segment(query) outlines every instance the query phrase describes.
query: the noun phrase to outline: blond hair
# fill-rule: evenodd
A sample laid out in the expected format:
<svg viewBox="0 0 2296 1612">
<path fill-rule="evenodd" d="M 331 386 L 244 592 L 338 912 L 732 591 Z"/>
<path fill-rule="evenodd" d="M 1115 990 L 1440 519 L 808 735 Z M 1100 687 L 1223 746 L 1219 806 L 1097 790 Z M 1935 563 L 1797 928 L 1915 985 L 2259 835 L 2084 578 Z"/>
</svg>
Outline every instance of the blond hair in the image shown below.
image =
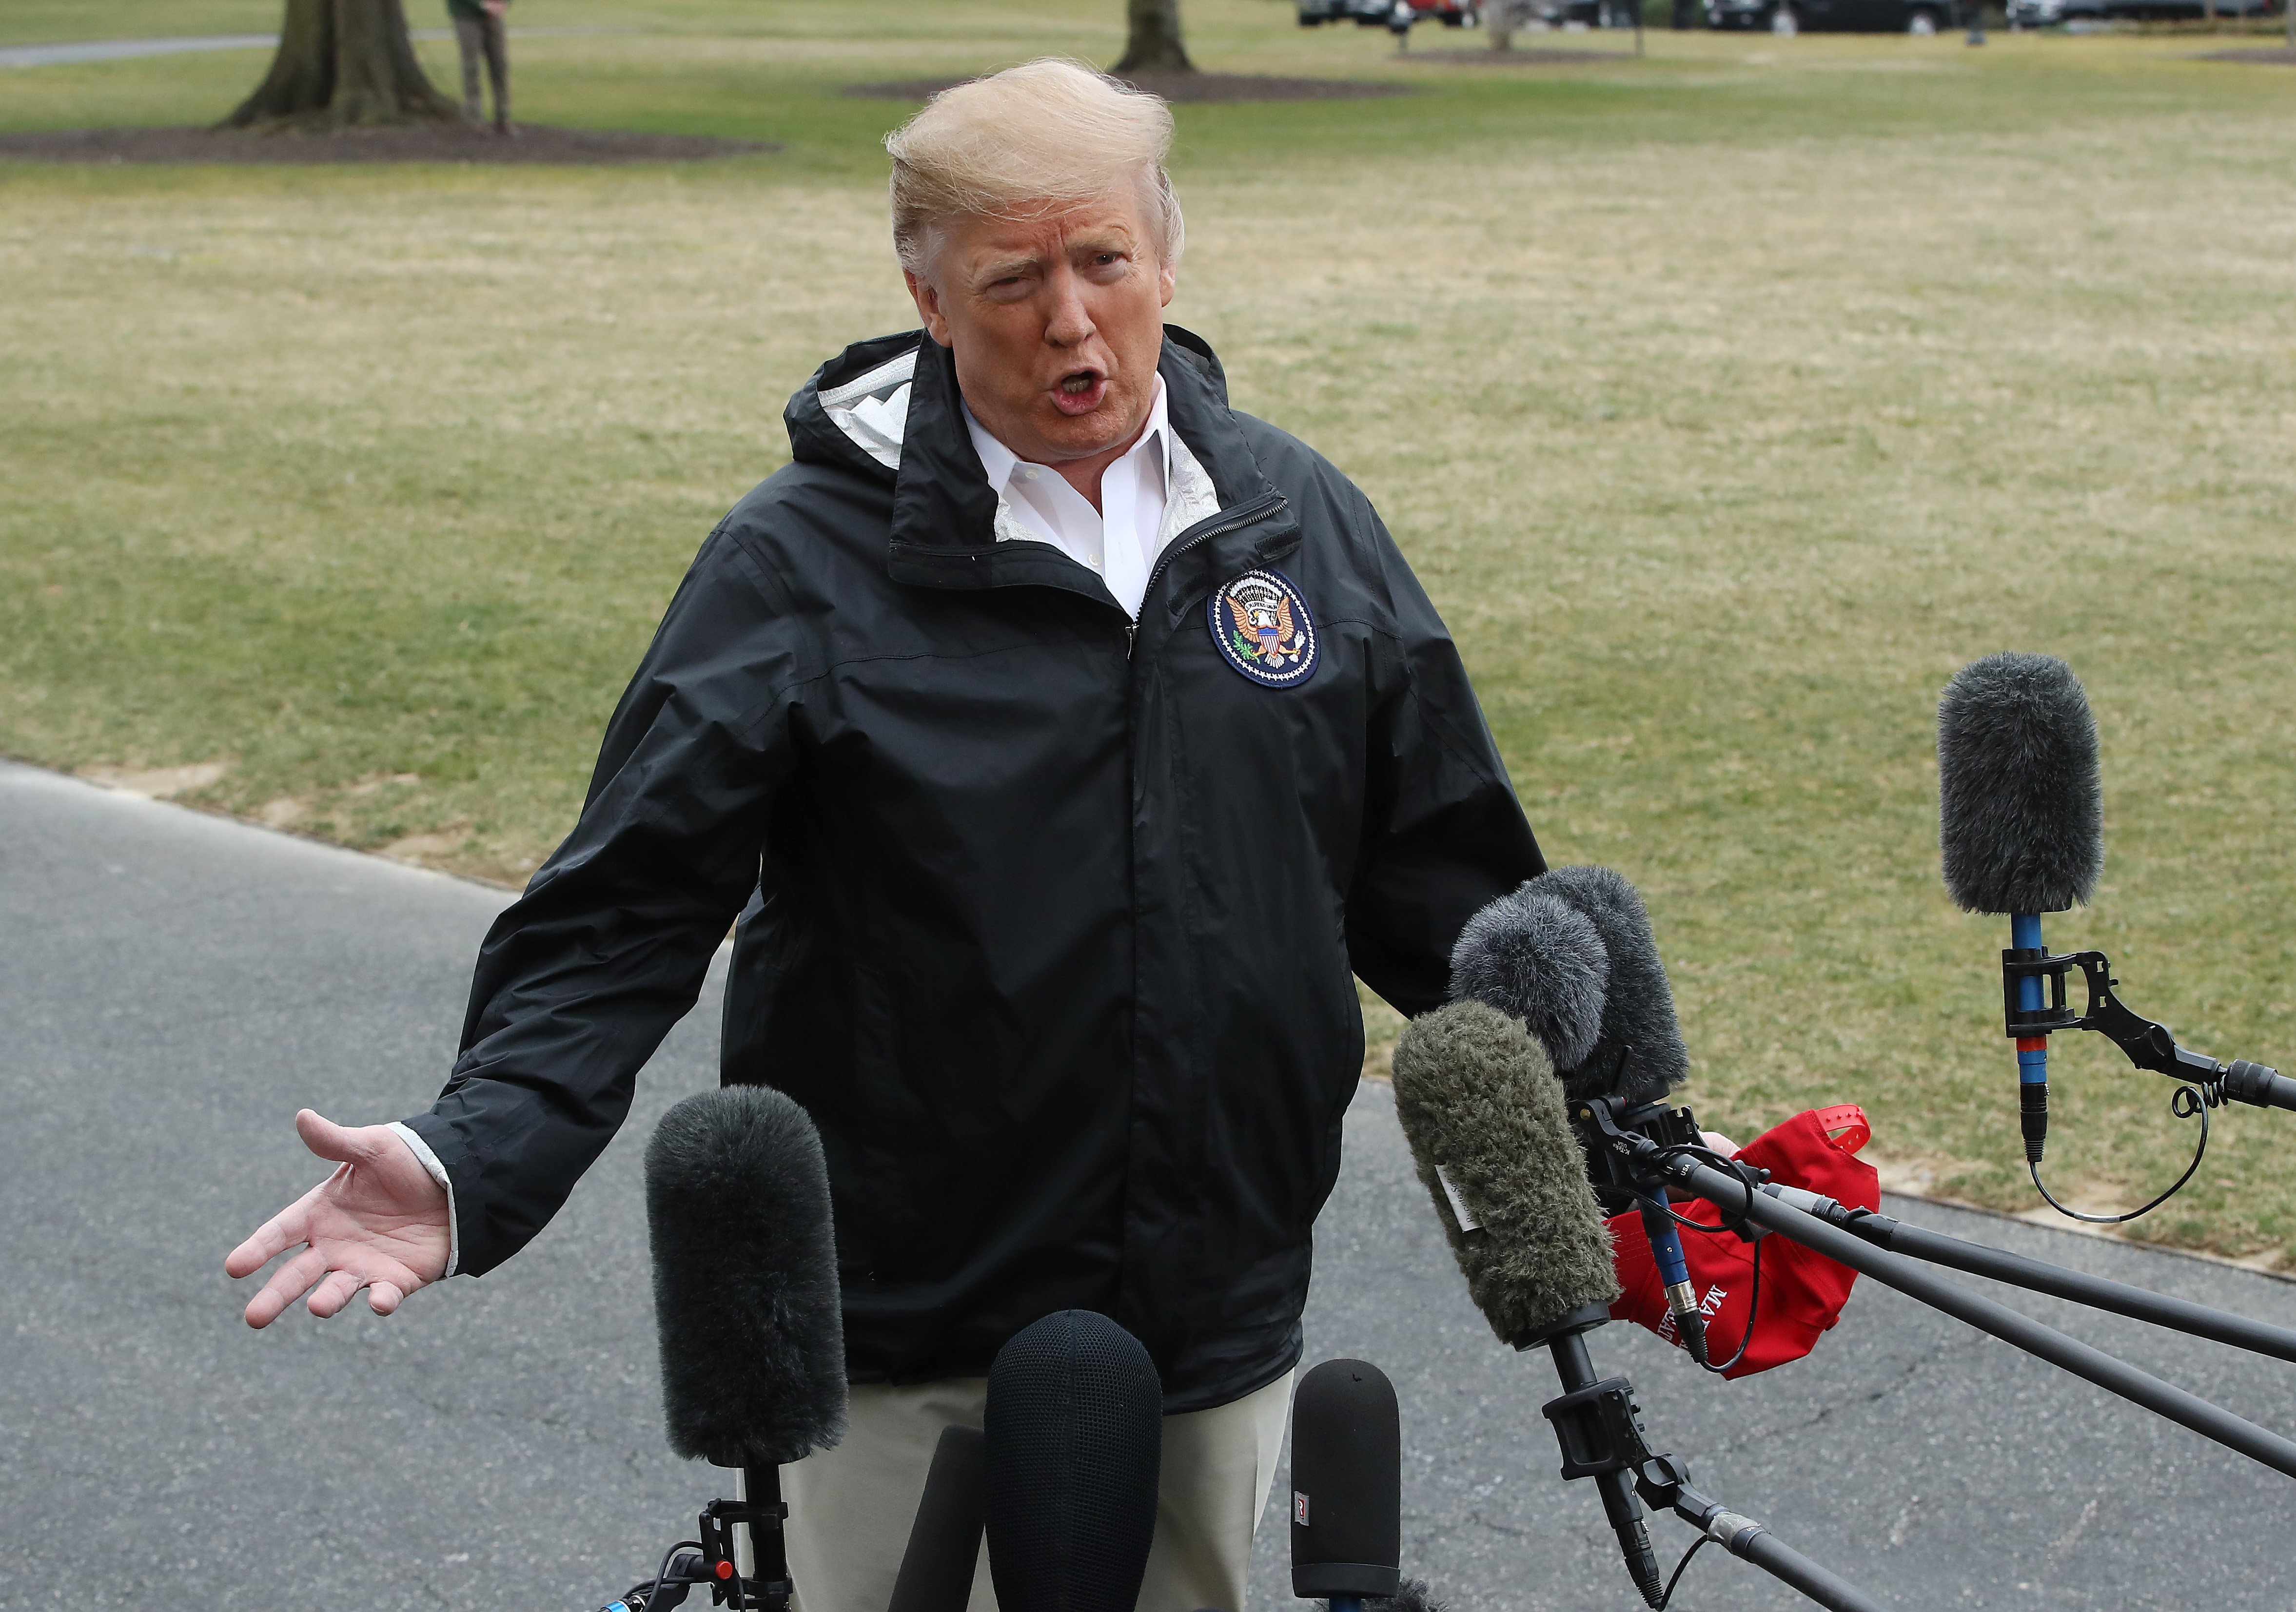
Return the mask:
<svg viewBox="0 0 2296 1612">
<path fill-rule="evenodd" d="M 894 160 L 890 185 L 895 249 L 904 269 L 922 275 L 935 253 L 938 231 L 956 217 L 1033 217 L 1087 202 L 1128 182 L 1135 184 L 1162 264 L 1177 265 L 1184 244 L 1183 217 L 1164 165 L 1173 139 L 1173 119 L 1166 102 L 1070 61 L 1046 57 L 939 93 L 883 143 Z"/>
</svg>

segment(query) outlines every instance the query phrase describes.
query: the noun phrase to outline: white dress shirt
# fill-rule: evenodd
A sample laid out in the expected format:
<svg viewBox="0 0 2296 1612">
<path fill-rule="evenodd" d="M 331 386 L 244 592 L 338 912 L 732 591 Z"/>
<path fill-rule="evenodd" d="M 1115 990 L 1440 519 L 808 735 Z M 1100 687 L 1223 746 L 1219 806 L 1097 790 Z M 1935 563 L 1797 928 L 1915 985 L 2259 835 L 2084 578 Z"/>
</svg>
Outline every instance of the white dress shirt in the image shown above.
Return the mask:
<svg viewBox="0 0 2296 1612">
<path fill-rule="evenodd" d="M 1136 443 L 1102 473 L 1100 511 L 1054 469 L 1023 461 L 986 430 L 965 406 L 964 418 L 992 489 L 1022 536 L 1046 542 L 1099 575 L 1117 602 L 1136 619 L 1157 558 L 1170 536 L 1166 519 L 1168 490 L 1172 484 L 1171 443 L 1164 383 L 1159 375 L 1150 416 Z"/>
</svg>

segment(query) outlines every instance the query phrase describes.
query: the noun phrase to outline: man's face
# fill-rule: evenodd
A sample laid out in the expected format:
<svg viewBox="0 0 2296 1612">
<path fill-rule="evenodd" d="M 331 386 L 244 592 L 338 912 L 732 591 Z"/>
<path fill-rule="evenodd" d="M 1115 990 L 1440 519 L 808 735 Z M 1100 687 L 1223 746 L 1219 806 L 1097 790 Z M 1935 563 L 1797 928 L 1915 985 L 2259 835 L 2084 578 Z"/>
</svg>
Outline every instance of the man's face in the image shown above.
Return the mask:
<svg viewBox="0 0 2296 1612">
<path fill-rule="evenodd" d="M 1175 273 L 1161 264 L 1135 187 L 1126 184 L 1086 204 L 1054 215 L 1021 220 L 972 217 L 946 225 L 928 275 L 906 277 L 931 339 L 952 348 L 964 399 L 984 428 L 1025 460 L 1053 465 L 1114 455 L 1136 439 L 1152 405 L 1162 335 L 1161 310 L 1174 294 Z"/>
</svg>

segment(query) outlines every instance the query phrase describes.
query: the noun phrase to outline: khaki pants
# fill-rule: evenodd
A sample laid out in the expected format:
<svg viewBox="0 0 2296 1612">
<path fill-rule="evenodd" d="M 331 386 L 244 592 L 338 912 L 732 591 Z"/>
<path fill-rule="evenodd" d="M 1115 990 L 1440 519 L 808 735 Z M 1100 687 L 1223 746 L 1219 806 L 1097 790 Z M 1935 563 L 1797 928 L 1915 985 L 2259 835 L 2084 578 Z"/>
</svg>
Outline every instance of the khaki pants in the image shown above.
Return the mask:
<svg viewBox="0 0 2296 1612">
<path fill-rule="evenodd" d="M 791 1508 L 786 1544 L 800 1612 L 882 1612 L 887 1608 L 939 1433 L 949 1424 L 981 1427 L 987 1379 L 965 1379 L 914 1386 L 859 1385 L 851 1389 L 848 1435 L 837 1447 L 782 1469 L 783 1494 Z M 1164 1418 L 1156 1530 L 1137 1606 L 1140 1612 L 1193 1612 L 1201 1607 L 1239 1612 L 1243 1604 L 1253 1535 L 1280 1458 L 1294 1378 L 1291 1373 L 1230 1404 Z M 985 1548 L 977 1565 L 968 1612 L 996 1612 Z"/>
<path fill-rule="evenodd" d="M 496 127 L 507 128 L 510 120 L 505 22 L 500 15 L 489 14 L 477 18 L 452 15 L 461 61 L 465 118 L 473 122 L 481 120 L 480 71 L 482 63 L 493 93 Z"/>
</svg>

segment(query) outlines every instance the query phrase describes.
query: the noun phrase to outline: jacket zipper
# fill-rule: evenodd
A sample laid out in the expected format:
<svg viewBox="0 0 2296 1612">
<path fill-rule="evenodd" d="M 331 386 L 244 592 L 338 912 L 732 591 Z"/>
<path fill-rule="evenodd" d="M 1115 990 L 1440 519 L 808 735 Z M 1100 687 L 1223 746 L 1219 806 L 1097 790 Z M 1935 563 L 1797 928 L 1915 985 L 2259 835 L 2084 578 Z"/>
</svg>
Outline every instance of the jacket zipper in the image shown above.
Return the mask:
<svg viewBox="0 0 2296 1612">
<path fill-rule="evenodd" d="M 1209 525 L 1167 547 L 1152 569 L 1141 597 L 1144 610 L 1168 566 L 1180 555 L 1210 540 L 1242 528 L 1282 506 L 1284 501 L 1281 493 L 1271 493 L 1224 513 L 1227 518 L 1223 524 Z M 1138 626 L 1136 618 L 1128 618 L 1126 625 L 1128 661 L 1133 657 L 1136 645 Z M 1222 515 L 1214 515 L 1210 520 L 1222 521 Z"/>
</svg>

